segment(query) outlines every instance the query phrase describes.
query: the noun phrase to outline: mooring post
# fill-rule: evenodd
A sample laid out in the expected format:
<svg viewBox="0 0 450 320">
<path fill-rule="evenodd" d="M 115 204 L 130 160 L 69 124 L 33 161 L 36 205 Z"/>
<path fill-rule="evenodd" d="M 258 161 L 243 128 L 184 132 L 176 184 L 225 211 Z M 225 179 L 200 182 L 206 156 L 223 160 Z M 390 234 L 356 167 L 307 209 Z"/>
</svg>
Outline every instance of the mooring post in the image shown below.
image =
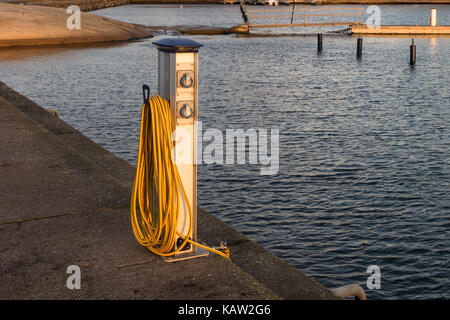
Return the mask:
<svg viewBox="0 0 450 320">
<path fill-rule="evenodd" d="M 416 61 L 416 45 L 414 43 L 414 38 L 412 38 L 412 42 L 410 46 L 410 65 L 415 65 Z"/>
<path fill-rule="evenodd" d="M 361 58 L 362 56 L 362 47 L 363 39 L 360 34 L 357 40 L 357 58 Z"/>
<path fill-rule="evenodd" d="M 436 8 L 432 8 L 431 10 L 430 19 L 429 25 L 433 27 L 436 27 L 437 25 L 437 21 Z"/>
<path fill-rule="evenodd" d="M 319 53 L 322 52 L 323 47 L 322 38 L 322 32 L 320 28 L 318 29 L 317 40 L 317 48 Z"/>
</svg>

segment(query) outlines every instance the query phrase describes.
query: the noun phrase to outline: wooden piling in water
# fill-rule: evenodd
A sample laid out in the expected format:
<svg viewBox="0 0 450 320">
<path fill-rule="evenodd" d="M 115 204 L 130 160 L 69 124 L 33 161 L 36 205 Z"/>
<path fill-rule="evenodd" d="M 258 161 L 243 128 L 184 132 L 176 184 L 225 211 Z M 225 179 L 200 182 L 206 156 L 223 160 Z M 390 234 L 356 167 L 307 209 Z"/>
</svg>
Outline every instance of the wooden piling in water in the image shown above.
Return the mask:
<svg viewBox="0 0 450 320">
<path fill-rule="evenodd" d="M 412 42 L 410 46 L 410 65 L 415 65 L 416 61 L 416 46 L 414 42 L 414 39 L 412 39 Z"/>
<path fill-rule="evenodd" d="M 362 45 L 363 39 L 360 34 L 357 40 L 357 58 L 362 58 Z"/>
<path fill-rule="evenodd" d="M 319 29 L 317 36 L 317 41 L 318 39 L 317 46 L 318 52 L 321 53 L 323 49 L 323 38 L 321 30 Z"/>
</svg>

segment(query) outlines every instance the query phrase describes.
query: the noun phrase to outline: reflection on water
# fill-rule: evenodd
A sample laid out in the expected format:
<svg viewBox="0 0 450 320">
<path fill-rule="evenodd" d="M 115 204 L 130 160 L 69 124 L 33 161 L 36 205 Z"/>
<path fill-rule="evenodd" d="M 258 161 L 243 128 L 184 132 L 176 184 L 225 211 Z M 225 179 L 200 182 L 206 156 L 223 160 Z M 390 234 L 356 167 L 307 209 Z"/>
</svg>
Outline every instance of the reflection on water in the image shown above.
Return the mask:
<svg viewBox="0 0 450 320">
<path fill-rule="evenodd" d="M 77 51 L 81 50 L 86 50 L 94 48 L 114 48 L 120 46 L 125 46 L 129 44 L 129 42 L 108 42 L 96 44 L 97 43 L 81 44 L 72 44 L 64 45 L 44 46 L 45 47 L 37 46 L 26 46 L 18 48 L 14 47 L 9 48 L 7 47 L 0 49 L 0 61 L 3 62 L 9 61 L 28 60 L 35 58 L 40 60 L 44 57 L 51 58 L 55 54 L 59 60 L 59 58 L 70 57 Z"/>
<path fill-rule="evenodd" d="M 414 69 L 409 68 L 409 38 L 366 38 L 362 61 L 355 58 L 355 38 L 342 36 L 325 37 L 323 54 L 317 55 L 315 37 L 255 38 L 198 36 L 192 38 L 204 44 L 199 54 L 199 114 L 205 130 L 209 128 L 278 128 L 280 133 L 280 171 L 276 176 L 261 176 L 258 165 L 199 165 L 199 205 L 229 223 L 268 249 L 329 287 L 357 283 L 365 288 L 367 266 L 375 264 L 381 267 L 381 290 L 367 292 L 368 298 L 449 298 L 450 289 L 448 280 L 450 235 L 449 162 L 449 76 L 450 38 L 417 38 L 417 63 Z M 157 89 L 157 51 L 151 43 L 155 38 L 119 45 L 63 50 L 59 48 L 0 51 L 0 79 L 46 108 L 58 108 L 62 118 L 94 140 L 131 163 L 136 163 L 142 83 L 149 84 L 153 94 Z M 132 6 L 101 10 L 116 18 L 128 17 L 133 22 L 142 23 L 141 19 L 174 25 L 179 23 L 178 11 L 158 11 L 152 6 Z M 214 6 L 194 10 L 184 5 L 187 21 L 197 20 L 197 10 L 207 23 L 207 12 L 215 20 L 227 23 L 228 12 L 238 7 L 232 5 L 222 12 Z M 387 15 L 402 20 L 429 14 L 428 7 L 399 6 Z"/>
<path fill-rule="evenodd" d="M 430 50 L 434 53 L 432 54 L 436 54 L 437 53 L 436 48 L 437 50 L 437 38 L 435 37 L 431 37 L 429 38 Z"/>
</svg>

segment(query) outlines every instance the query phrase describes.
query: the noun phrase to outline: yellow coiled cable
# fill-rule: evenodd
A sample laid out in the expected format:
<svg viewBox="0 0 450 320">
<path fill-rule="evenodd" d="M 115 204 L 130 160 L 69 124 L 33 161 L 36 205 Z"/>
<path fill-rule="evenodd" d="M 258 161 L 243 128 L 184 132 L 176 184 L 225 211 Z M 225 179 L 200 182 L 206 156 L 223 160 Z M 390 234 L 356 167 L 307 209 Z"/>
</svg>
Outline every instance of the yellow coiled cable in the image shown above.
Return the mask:
<svg viewBox="0 0 450 320">
<path fill-rule="evenodd" d="M 158 96 L 151 96 L 148 104 L 144 103 L 141 117 L 140 140 L 136 175 L 132 190 L 130 210 L 132 226 L 137 241 L 151 251 L 161 256 L 169 256 L 179 253 L 188 242 L 196 246 L 217 254 L 229 260 L 229 252 L 225 253 L 190 240 L 193 228 L 192 223 L 193 219 L 191 208 L 176 166 L 172 159 L 173 144 L 172 137 L 175 127 L 168 101 Z M 177 232 L 177 224 L 179 213 L 180 190 L 188 210 L 190 223 L 187 238 Z M 177 236 L 182 238 L 183 242 L 177 249 L 173 250 Z M 155 191 L 158 196 L 158 211 L 155 207 Z M 136 208 L 139 203 L 139 210 Z"/>
</svg>

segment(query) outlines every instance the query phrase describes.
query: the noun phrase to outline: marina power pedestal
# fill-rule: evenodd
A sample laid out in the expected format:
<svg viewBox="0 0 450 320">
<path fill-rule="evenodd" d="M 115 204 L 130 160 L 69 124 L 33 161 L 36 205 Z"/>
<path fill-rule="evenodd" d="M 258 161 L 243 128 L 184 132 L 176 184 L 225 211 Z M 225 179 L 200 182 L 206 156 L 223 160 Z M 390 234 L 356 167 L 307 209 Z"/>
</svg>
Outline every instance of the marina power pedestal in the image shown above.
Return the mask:
<svg viewBox="0 0 450 320">
<path fill-rule="evenodd" d="M 190 39 L 182 38 L 166 38 L 153 42 L 158 48 L 158 92 L 161 97 L 169 101 L 173 120 L 176 126 L 174 137 L 175 148 L 174 159 L 184 188 L 188 199 L 192 214 L 192 231 L 190 237 L 192 241 L 197 241 L 197 153 L 197 132 L 196 123 L 198 111 L 198 50 L 202 45 Z M 177 230 L 183 237 L 188 237 L 190 218 L 188 208 L 180 192 Z M 165 261 L 172 262 L 207 255 L 208 252 L 187 243 L 181 252 L 173 256 L 165 257 Z M 173 248 L 178 249 L 184 240 L 178 236 Z"/>
</svg>

